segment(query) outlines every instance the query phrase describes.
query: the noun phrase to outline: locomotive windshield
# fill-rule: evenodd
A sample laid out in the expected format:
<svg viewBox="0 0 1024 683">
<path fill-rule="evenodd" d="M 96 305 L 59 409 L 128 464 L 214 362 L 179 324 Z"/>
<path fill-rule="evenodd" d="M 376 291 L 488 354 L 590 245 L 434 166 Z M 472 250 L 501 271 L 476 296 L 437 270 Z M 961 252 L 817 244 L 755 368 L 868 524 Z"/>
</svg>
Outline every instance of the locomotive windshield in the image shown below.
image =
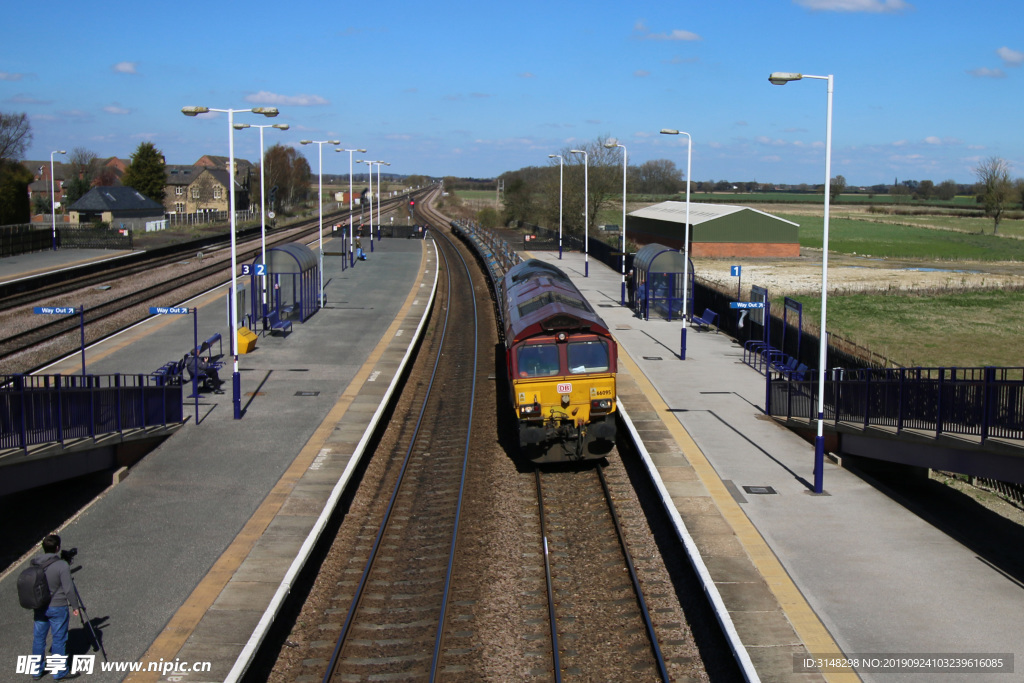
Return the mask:
<svg viewBox="0 0 1024 683">
<path fill-rule="evenodd" d="M 559 374 L 559 357 L 558 348 L 554 343 L 541 345 L 534 344 L 520 347 L 517 353 L 517 369 L 520 377 L 545 377 Z"/>
<path fill-rule="evenodd" d="M 591 373 L 609 371 L 609 355 L 606 343 L 598 340 L 591 341 L 569 342 L 567 352 L 568 367 L 571 374 Z"/>
</svg>

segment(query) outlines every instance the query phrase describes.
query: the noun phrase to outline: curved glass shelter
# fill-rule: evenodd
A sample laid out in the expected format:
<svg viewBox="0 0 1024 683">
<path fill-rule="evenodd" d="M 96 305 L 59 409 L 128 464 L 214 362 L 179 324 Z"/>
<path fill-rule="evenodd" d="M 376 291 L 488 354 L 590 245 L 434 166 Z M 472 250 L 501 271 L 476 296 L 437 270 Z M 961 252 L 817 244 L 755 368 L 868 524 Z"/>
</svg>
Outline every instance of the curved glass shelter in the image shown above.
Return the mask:
<svg viewBox="0 0 1024 683">
<path fill-rule="evenodd" d="M 267 305 L 266 314 L 275 313 L 282 320 L 290 319 L 304 322 L 318 310 L 320 301 L 319 292 L 319 268 L 317 256 L 309 247 L 300 243 L 289 243 L 267 249 L 266 277 L 267 281 Z M 262 320 L 265 314 L 263 309 L 260 267 L 264 263 L 261 254 L 252 261 L 250 273 L 251 310 L 254 321 Z"/>
<path fill-rule="evenodd" d="M 633 294 L 631 298 L 633 309 L 646 320 L 653 314 L 657 317 L 663 317 L 668 320 L 681 318 L 683 306 L 684 260 L 684 253 L 660 244 L 653 243 L 640 247 L 633 260 Z M 691 285 L 688 289 L 692 303 L 692 291 L 693 269 L 691 260 L 690 273 Z M 692 305 L 686 308 L 692 313 Z"/>
</svg>

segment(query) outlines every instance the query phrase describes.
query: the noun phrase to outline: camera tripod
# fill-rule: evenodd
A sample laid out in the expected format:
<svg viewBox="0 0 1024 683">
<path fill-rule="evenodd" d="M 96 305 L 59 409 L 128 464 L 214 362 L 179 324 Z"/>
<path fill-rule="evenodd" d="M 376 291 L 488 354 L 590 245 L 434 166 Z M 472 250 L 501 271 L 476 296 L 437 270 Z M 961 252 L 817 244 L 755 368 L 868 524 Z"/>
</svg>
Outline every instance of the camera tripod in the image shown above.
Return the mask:
<svg viewBox="0 0 1024 683">
<path fill-rule="evenodd" d="M 91 623 L 87 613 L 85 604 L 72 576 L 72 584 L 79 606 L 79 617 L 83 626 L 86 627 L 90 634 L 94 645 L 94 649 L 102 653 L 104 662 L 108 661 L 106 653 L 99 635 Z M 68 557 L 64 559 L 69 562 L 73 561 L 74 554 L 78 549 L 73 549 L 74 552 Z"/>
</svg>

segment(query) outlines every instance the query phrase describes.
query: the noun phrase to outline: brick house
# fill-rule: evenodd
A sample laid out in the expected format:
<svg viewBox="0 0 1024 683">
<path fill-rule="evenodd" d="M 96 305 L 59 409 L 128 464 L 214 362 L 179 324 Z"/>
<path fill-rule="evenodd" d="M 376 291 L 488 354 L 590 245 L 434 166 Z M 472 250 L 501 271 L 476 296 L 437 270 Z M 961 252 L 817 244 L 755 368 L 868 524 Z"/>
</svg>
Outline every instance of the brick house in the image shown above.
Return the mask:
<svg viewBox="0 0 1024 683">
<path fill-rule="evenodd" d="M 228 212 L 230 203 L 229 190 L 230 179 L 226 169 L 200 165 L 189 166 L 179 165 L 166 165 L 167 182 L 165 189 L 164 208 L 167 213 L 180 214 L 215 212 Z M 243 210 L 249 208 L 249 193 L 247 188 L 236 182 L 236 209 Z"/>
</svg>

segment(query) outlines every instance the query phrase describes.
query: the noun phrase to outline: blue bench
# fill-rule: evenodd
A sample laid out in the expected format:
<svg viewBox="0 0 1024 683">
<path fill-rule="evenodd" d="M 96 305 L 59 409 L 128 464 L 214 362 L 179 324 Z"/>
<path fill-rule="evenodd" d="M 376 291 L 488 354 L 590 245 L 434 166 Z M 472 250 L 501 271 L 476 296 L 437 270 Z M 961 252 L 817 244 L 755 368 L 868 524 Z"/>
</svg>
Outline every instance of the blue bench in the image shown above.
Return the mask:
<svg viewBox="0 0 1024 683">
<path fill-rule="evenodd" d="M 269 312 L 266 319 L 271 330 L 271 334 L 278 331 L 285 333 L 290 333 L 292 330 L 292 323 L 288 320 L 281 320 L 277 311 L 276 310 Z"/>
<path fill-rule="evenodd" d="M 694 316 L 691 320 L 691 324 L 698 329 L 703 328 L 708 330 L 712 326 L 716 326 L 716 334 L 718 330 L 717 325 L 718 314 L 707 307 L 701 316 Z"/>
<path fill-rule="evenodd" d="M 174 361 L 166 363 L 160 368 L 149 374 L 157 378 L 157 383 L 162 386 L 168 384 L 173 385 L 180 384 L 184 370 L 186 362 L 184 358 L 179 361 Z"/>
</svg>

